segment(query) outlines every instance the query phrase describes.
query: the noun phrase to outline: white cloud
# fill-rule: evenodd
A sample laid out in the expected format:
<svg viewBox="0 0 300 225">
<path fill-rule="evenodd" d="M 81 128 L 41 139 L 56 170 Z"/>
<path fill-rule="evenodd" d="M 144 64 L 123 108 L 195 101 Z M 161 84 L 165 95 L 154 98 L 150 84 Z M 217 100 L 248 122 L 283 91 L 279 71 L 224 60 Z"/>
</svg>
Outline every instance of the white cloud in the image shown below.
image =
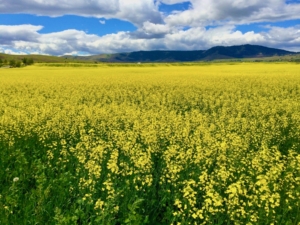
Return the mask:
<svg viewBox="0 0 300 225">
<path fill-rule="evenodd" d="M 163 21 L 162 14 L 158 11 L 158 7 L 153 0 L 119 0 L 120 11 L 114 15 L 115 18 L 119 18 L 127 20 L 133 23 L 138 26 L 142 25 L 144 22 L 148 21 L 154 23 L 162 23 Z"/>
<path fill-rule="evenodd" d="M 181 12 L 176 12 L 170 15 L 165 18 L 166 23 L 175 26 L 199 26 L 229 24 L 247 24 L 255 22 L 266 22 L 294 19 L 300 19 L 300 3 L 286 4 L 284 0 L 263 0 L 265 1 L 257 0 L 224 0 L 220 1 L 216 0 L 191 0 L 192 8 Z"/>
<path fill-rule="evenodd" d="M 114 18 L 129 21 L 137 26 L 137 30 L 133 32 L 120 32 L 113 34 L 108 34 L 102 37 L 77 30 L 67 30 L 59 32 L 44 34 L 39 33 L 43 26 L 26 25 L 12 26 L 0 25 L 0 50 L 9 48 L 15 51 L 44 54 L 61 55 L 66 53 L 75 54 L 87 53 L 94 54 L 102 53 L 125 52 L 139 50 L 168 49 L 173 50 L 186 50 L 205 49 L 218 45 L 255 44 L 300 51 L 300 30 L 298 26 L 286 28 L 269 26 L 265 32 L 249 32 L 243 33 L 235 29 L 236 25 L 260 22 L 273 22 L 294 19 L 300 19 L 300 3 L 287 3 L 283 0 L 190 0 L 191 7 L 187 10 L 170 12 L 169 15 L 159 12 L 159 3 L 171 5 L 188 1 L 183 0 L 111 0 L 108 5 L 107 0 L 8 0 L 0 0 L 0 13 L 27 13 L 40 15 L 57 16 L 71 14 L 98 18 L 100 24 L 105 24 L 105 19 Z M 214 28 L 206 29 L 207 25 L 214 25 Z M 191 27 L 186 31 L 184 27 Z"/>
<path fill-rule="evenodd" d="M 223 27 L 219 27 L 210 29 L 200 28 L 201 27 L 192 28 L 186 31 L 182 31 L 166 36 L 166 41 L 168 49 L 177 49 L 179 48 L 183 50 L 197 50 L 201 49 L 202 50 L 207 49 L 214 46 L 222 45 L 227 46 L 232 45 L 245 44 L 249 43 L 256 44 L 263 41 L 264 39 L 261 34 L 257 34 L 250 32 L 244 34 L 239 31 L 235 30 L 234 26 L 227 26 Z"/>
<path fill-rule="evenodd" d="M 0 13 L 26 13 L 39 15 L 58 16 L 69 14 L 101 18 L 115 18 L 130 21 L 138 27 L 142 27 L 144 23 L 148 21 L 155 24 L 162 23 L 166 23 L 172 26 L 202 26 L 214 24 L 246 24 L 254 22 L 286 20 L 291 19 L 300 19 L 300 3 L 293 3 L 282 0 L 214 0 L 120 0 L 110 0 L 109 3 L 105 0 L 11 0 L 0 0 Z M 159 11 L 159 4 L 162 3 L 171 5 L 184 2 L 190 2 L 192 8 L 182 11 L 177 11 L 165 16 Z"/>
<path fill-rule="evenodd" d="M 143 23 L 142 27 L 138 28 L 138 30 L 130 34 L 132 38 L 137 39 L 153 39 L 162 38 L 167 34 L 173 33 L 179 30 L 174 27 L 170 27 L 169 25 L 165 24 L 156 24 L 148 21 Z"/>
<path fill-rule="evenodd" d="M 37 41 L 37 39 L 39 36 L 39 35 L 38 31 L 42 29 L 44 27 L 40 26 L 26 25 L 8 26 L 0 25 L 0 43 L 3 45 L 9 45 L 14 41 Z"/>
<path fill-rule="evenodd" d="M 133 34 L 129 32 L 121 32 L 114 34 L 109 34 L 101 37 L 96 35 L 88 34 L 82 31 L 74 30 L 69 30 L 46 34 L 40 34 L 36 31 L 42 28 L 39 26 L 26 25 L 20 26 L 2 26 L 0 30 L 0 38 L 4 29 L 7 34 L 19 34 L 17 39 L 12 35 L 5 38 L 7 45 L 0 45 L 0 49 L 13 49 L 14 52 L 23 52 L 56 55 L 64 55 L 65 53 L 76 54 L 95 54 L 104 53 L 125 52 L 143 50 L 151 50 L 155 49 L 162 50 L 193 50 L 206 49 L 218 45 L 224 45 L 226 46 L 244 44 L 256 44 L 296 51 L 300 51 L 300 27 L 283 28 L 277 27 L 269 27 L 269 30 L 260 33 L 250 32 L 243 33 L 239 31 L 233 25 L 214 27 L 216 28 L 207 29 L 199 27 L 194 27 L 188 30 L 173 30 L 173 32 L 167 32 L 169 28 L 148 24 L 152 33 L 158 33 L 162 32 L 164 35 L 158 38 L 131 37 Z M 27 34 L 23 31 L 27 29 Z"/>
<path fill-rule="evenodd" d="M 27 53 L 25 52 L 19 51 L 15 51 L 11 49 L 6 49 L 2 51 L 2 52 L 6 54 L 17 55 L 27 55 Z"/>
<path fill-rule="evenodd" d="M 119 0 L 110 0 L 110 4 L 107 4 L 107 1 L 103 0 L 74 0 L 70 1 L 66 0 L 13 0 L 15 1 L 0 0 L 0 12 L 5 13 L 28 13 L 44 15 L 57 16 L 68 14 L 91 15 L 112 14 L 116 13 L 119 9 Z"/>
<path fill-rule="evenodd" d="M 65 53 L 63 54 L 67 56 L 69 55 L 70 56 L 90 56 L 90 54 L 83 52 L 77 51 L 74 51 Z"/>
<path fill-rule="evenodd" d="M 163 34 L 169 33 L 171 31 L 170 27 L 164 24 L 155 24 L 148 21 L 147 21 L 143 23 L 143 31 L 146 33 Z"/>
<path fill-rule="evenodd" d="M 279 46 L 285 49 L 290 49 L 288 50 L 300 52 L 300 25 L 297 26 L 285 28 L 280 27 L 272 26 L 269 27 L 269 31 L 264 33 L 263 34 L 265 38 L 266 42 L 273 46 Z"/>
<path fill-rule="evenodd" d="M 71 0 L 73 1 L 65 0 L 0 0 L 0 13 L 22 13 L 53 16 L 70 15 L 78 15 L 90 17 L 105 18 L 116 18 L 129 21 L 138 26 L 147 21 L 158 23 L 163 21 L 161 13 L 158 11 L 158 7 L 153 0 L 110 0 L 109 2 L 106 0 Z"/>
</svg>

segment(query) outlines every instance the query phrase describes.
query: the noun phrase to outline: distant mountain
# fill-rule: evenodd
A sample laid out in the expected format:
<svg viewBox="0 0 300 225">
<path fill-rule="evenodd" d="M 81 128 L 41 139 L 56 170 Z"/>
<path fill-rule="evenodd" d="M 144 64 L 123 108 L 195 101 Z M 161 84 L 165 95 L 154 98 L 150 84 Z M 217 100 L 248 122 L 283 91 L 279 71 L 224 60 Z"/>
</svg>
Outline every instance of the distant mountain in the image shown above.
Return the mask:
<svg viewBox="0 0 300 225">
<path fill-rule="evenodd" d="M 227 47 L 222 46 L 218 46 L 211 48 L 207 50 L 187 51 L 142 51 L 126 53 L 108 54 L 88 56 L 65 56 L 63 57 L 81 60 L 91 60 L 101 62 L 173 62 L 204 61 L 208 61 L 224 59 L 233 59 L 256 58 L 260 58 L 278 56 L 282 56 L 296 54 L 295 52 L 286 51 L 284 50 L 255 45 L 248 45 L 231 46 Z"/>
<path fill-rule="evenodd" d="M 293 54 L 295 54 L 294 52 L 278 49 L 255 45 L 242 45 L 238 46 L 234 46 L 226 47 L 220 46 L 214 47 L 204 52 L 204 59 L 209 60 L 220 59 L 235 58 L 239 59 L 246 58 L 260 58 L 264 57 L 281 56 Z"/>
<path fill-rule="evenodd" d="M 300 52 L 297 53 L 278 49 L 255 45 L 241 45 L 237 46 L 228 46 L 230 47 L 218 46 L 206 50 L 186 51 L 142 51 L 126 53 L 106 54 L 87 56 L 63 56 L 59 57 L 55 56 L 39 55 L 12 55 L 0 53 L 0 67 L 7 64 L 11 60 L 21 61 L 24 57 L 33 59 L 35 63 L 83 63 L 106 62 L 133 62 L 131 63 L 140 62 L 186 62 L 201 61 L 226 60 L 249 59 L 273 61 L 281 60 L 284 61 L 291 61 L 300 62 Z"/>
</svg>

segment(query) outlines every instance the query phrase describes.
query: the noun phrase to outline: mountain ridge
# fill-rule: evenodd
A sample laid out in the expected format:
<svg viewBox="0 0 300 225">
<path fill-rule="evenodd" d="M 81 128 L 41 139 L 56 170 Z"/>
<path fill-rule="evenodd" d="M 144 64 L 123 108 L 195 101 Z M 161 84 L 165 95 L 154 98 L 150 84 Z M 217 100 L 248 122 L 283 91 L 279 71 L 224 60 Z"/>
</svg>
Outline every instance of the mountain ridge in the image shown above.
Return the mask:
<svg viewBox="0 0 300 225">
<path fill-rule="evenodd" d="M 237 59 L 256 58 L 260 58 L 278 56 L 294 55 L 299 53 L 273 48 L 257 45 L 253 45 L 248 44 L 244 45 L 224 46 L 216 46 L 211 48 L 207 50 L 193 50 L 189 51 L 163 50 L 141 51 L 137 51 L 125 53 L 106 54 L 102 54 L 89 56 L 63 56 L 63 57 L 75 59 L 86 60 L 92 60 L 98 62 L 178 62 L 209 61 L 227 59 Z"/>
<path fill-rule="evenodd" d="M 217 60 L 226 61 L 241 61 L 245 60 L 260 61 L 291 61 L 300 62 L 300 52 L 296 52 L 256 45 L 245 44 L 247 45 L 223 46 L 216 46 L 206 50 L 193 50 L 189 51 L 181 50 L 164 50 L 140 51 L 110 54 L 103 54 L 87 56 L 73 56 L 67 55 L 61 56 L 39 55 L 15 55 L 0 53 L 0 68 L 3 63 L 13 60 L 21 61 L 25 58 L 30 58 L 34 60 L 34 62 L 41 63 L 102 63 L 128 63 L 151 62 L 156 63 L 164 62 L 169 63 L 176 62 L 219 61 Z"/>
</svg>

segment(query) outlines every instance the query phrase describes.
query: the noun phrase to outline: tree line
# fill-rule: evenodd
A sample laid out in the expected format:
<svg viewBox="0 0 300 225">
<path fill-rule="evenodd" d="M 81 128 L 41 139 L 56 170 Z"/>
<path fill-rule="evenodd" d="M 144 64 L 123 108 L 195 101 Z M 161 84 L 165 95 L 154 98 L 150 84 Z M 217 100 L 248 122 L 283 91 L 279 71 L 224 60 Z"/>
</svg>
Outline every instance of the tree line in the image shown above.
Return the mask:
<svg viewBox="0 0 300 225">
<path fill-rule="evenodd" d="M 5 59 L 0 58 L 0 67 L 6 66 L 10 66 L 11 67 L 16 68 L 20 67 L 34 64 L 34 60 L 31 58 L 26 58 L 26 57 L 20 60 L 10 59 L 11 60 Z"/>
</svg>

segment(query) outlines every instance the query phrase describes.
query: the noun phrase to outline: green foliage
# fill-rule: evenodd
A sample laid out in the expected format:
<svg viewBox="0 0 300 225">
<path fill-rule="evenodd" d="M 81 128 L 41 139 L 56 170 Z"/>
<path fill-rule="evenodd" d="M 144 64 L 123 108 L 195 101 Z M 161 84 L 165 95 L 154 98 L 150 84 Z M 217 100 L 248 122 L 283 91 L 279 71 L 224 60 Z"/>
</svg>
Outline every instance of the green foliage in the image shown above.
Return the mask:
<svg viewBox="0 0 300 225">
<path fill-rule="evenodd" d="M 33 58 L 29 58 L 27 61 L 27 65 L 33 65 L 34 63 L 34 62 Z"/>
<path fill-rule="evenodd" d="M 33 58 L 26 58 L 26 57 L 22 59 L 23 64 L 26 66 L 29 65 L 27 66 L 32 65 L 34 64 L 34 62 Z"/>
<path fill-rule="evenodd" d="M 25 64 L 26 66 L 28 59 L 27 58 L 23 58 L 22 60 L 23 64 Z"/>
<path fill-rule="evenodd" d="M 127 219 L 125 219 L 124 223 L 130 225 L 134 225 L 147 224 L 148 222 L 148 216 L 144 219 L 142 215 L 139 215 L 137 211 L 139 210 L 140 206 L 140 204 L 145 200 L 143 199 L 139 199 L 134 202 L 135 203 L 129 204 L 128 205 L 128 214 Z"/>
<path fill-rule="evenodd" d="M 12 67 L 16 67 L 16 61 L 13 59 L 9 61 L 9 65 Z"/>
<path fill-rule="evenodd" d="M 22 64 L 20 63 L 22 62 L 18 61 L 15 63 L 15 67 L 20 68 Z"/>
<path fill-rule="evenodd" d="M 26 57 L 22 59 L 23 64 L 26 65 L 30 65 L 34 64 L 34 60 L 31 58 L 26 58 Z"/>
<path fill-rule="evenodd" d="M 0 58 L 0 67 L 3 66 L 9 65 L 10 67 L 15 68 L 19 68 L 23 66 L 32 65 L 34 64 L 34 60 L 31 58 L 14 59 L 16 58 L 14 57 L 10 57 L 10 59 L 8 60 L 4 58 L 5 59 Z"/>
<path fill-rule="evenodd" d="M 20 68 L 22 65 L 23 64 L 19 61 L 17 61 L 13 59 L 9 61 L 9 66 L 17 68 Z"/>
</svg>

